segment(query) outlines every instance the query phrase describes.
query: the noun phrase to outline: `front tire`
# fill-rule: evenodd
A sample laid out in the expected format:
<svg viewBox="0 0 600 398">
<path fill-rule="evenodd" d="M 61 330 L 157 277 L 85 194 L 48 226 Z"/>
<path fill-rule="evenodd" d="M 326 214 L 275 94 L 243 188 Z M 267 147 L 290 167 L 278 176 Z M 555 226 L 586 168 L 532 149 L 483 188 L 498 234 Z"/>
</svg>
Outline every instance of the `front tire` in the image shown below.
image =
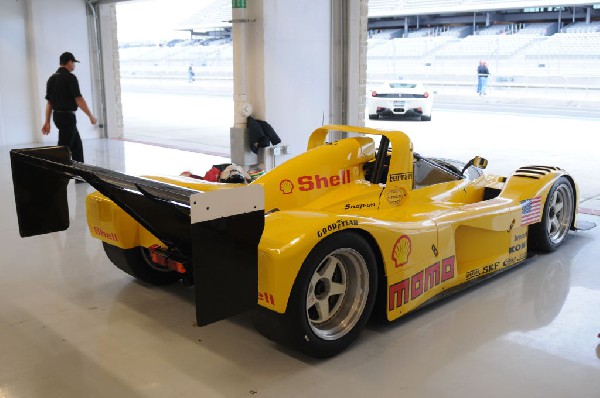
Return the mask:
<svg viewBox="0 0 600 398">
<path fill-rule="evenodd" d="M 303 353 L 318 358 L 332 357 L 342 351 L 356 339 L 370 317 L 375 302 L 377 282 L 376 260 L 371 247 L 361 236 L 354 232 L 341 232 L 322 241 L 310 252 L 303 264 L 292 290 L 285 316 L 288 341 Z"/>
<path fill-rule="evenodd" d="M 529 245 L 535 249 L 547 252 L 555 251 L 565 240 L 573 223 L 575 198 L 574 197 L 573 188 L 569 180 L 565 177 L 560 177 L 554 184 L 550 190 L 545 203 L 541 222 L 535 224 L 530 227 L 529 236 Z"/>
<path fill-rule="evenodd" d="M 379 115 L 377 114 L 369 114 L 369 119 L 374 120 L 375 120 L 379 119 Z"/>
<path fill-rule="evenodd" d="M 137 247 L 129 249 L 122 249 L 113 245 L 103 242 L 103 246 L 106 254 L 110 261 L 124 272 L 136 278 L 155 285 L 165 285 L 173 283 L 181 279 L 181 275 L 177 272 L 153 263 L 151 260 L 147 249 L 142 247 Z"/>
</svg>

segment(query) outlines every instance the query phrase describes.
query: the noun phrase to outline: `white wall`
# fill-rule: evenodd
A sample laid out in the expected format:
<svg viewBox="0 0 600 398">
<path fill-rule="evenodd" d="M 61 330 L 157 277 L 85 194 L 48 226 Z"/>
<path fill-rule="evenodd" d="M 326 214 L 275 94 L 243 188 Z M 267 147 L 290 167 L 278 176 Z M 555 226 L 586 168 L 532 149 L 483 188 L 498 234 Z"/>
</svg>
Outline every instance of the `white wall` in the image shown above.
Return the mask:
<svg viewBox="0 0 600 398">
<path fill-rule="evenodd" d="M 248 2 L 248 17 L 257 20 L 249 25 L 249 36 L 248 67 L 249 71 L 248 98 L 254 107 L 254 116 L 270 123 L 282 140 L 282 144 L 291 144 L 292 156 L 305 151 L 309 134 L 324 123 L 328 123 L 329 115 L 330 31 L 330 1 L 308 0 L 294 2 L 273 0 L 265 0 L 261 2 Z M 278 164 L 290 156 L 282 156 L 277 159 Z"/>
<path fill-rule="evenodd" d="M 45 104 L 45 85 L 48 78 L 59 67 L 59 55 L 65 51 L 70 51 L 82 62 L 77 65 L 75 73 L 79 80 L 81 91 L 91 109 L 95 112 L 92 88 L 90 47 L 88 43 L 88 28 L 85 3 L 81 0 L 0 0 L 0 145 L 11 145 L 33 143 L 43 143 L 54 144 L 58 141 L 57 130 L 53 125 L 50 136 L 44 137 L 41 133 Z M 100 130 L 90 125 L 89 120 L 82 111 L 77 112 L 79 130 L 83 139 L 100 137 Z"/>
<path fill-rule="evenodd" d="M 7 0 L 1 0 L 0 5 L 0 145 L 7 145 L 30 140 L 32 128 L 29 95 L 31 88 L 28 76 L 29 62 L 27 58 L 26 33 L 26 23 L 25 18 L 26 10 L 25 3 Z"/>
</svg>

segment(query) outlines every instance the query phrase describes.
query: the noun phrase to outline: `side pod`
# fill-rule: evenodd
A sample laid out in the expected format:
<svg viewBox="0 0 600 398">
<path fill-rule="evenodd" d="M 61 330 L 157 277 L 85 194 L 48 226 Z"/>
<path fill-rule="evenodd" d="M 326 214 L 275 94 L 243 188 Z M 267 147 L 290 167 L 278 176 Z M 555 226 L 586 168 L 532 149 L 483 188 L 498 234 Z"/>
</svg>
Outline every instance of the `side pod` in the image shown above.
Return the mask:
<svg viewBox="0 0 600 398">
<path fill-rule="evenodd" d="M 64 147 L 40 147 L 42 148 L 14 149 L 10 152 L 16 206 L 20 236 L 25 237 L 65 230 L 69 225 L 69 213 L 67 199 L 67 186 L 70 179 L 76 176 L 82 177 L 97 190 L 116 204 L 171 249 L 179 251 L 188 261 L 187 272 L 191 273 L 195 284 L 197 324 L 202 326 L 256 307 L 258 294 L 258 246 L 264 227 L 264 194 L 262 186 L 255 185 L 205 192 L 124 174 L 71 160 L 70 151 Z"/>
</svg>

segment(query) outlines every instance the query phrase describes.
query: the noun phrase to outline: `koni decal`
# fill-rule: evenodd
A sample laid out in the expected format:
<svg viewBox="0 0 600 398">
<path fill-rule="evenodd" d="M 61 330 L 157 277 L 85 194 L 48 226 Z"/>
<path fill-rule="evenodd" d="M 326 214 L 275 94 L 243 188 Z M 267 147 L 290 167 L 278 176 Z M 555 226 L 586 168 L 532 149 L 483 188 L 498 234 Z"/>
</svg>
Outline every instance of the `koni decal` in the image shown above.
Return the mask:
<svg viewBox="0 0 600 398">
<path fill-rule="evenodd" d="M 526 242 L 522 242 L 514 246 L 509 247 L 509 254 L 512 254 L 526 249 Z"/>
<path fill-rule="evenodd" d="M 389 312 L 404 305 L 411 301 L 416 299 L 429 290 L 453 278 L 455 274 L 455 257 L 451 256 L 424 269 L 418 272 L 409 278 L 407 278 L 389 287 L 389 302 L 388 306 Z"/>
<path fill-rule="evenodd" d="M 337 221 L 326 226 L 317 231 L 317 237 L 321 238 L 330 233 L 352 226 L 356 226 L 359 224 L 357 220 L 337 220 Z"/>
<path fill-rule="evenodd" d="M 99 227 L 95 226 L 92 229 L 93 233 L 98 236 L 105 239 L 113 241 L 118 242 L 118 236 L 114 233 L 110 233 L 103 230 Z"/>
<path fill-rule="evenodd" d="M 393 247 L 391 257 L 393 261 L 396 268 L 400 267 L 408 263 L 408 259 L 412 250 L 412 243 L 410 237 L 406 235 L 401 235 L 396 241 Z"/>
</svg>

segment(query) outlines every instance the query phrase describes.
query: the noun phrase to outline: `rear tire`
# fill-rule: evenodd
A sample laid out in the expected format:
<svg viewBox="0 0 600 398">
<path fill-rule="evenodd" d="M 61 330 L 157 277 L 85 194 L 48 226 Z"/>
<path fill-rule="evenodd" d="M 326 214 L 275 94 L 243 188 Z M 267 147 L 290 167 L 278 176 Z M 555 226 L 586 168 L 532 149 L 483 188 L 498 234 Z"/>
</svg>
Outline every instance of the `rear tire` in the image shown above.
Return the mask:
<svg viewBox="0 0 600 398">
<path fill-rule="evenodd" d="M 549 192 L 545 203 L 541 222 L 531 225 L 528 236 L 528 245 L 534 249 L 546 252 L 551 252 L 556 250 L 566 239 L 573 223 L 575 198 L 574 197 L 573 188 L 569 180 L 565 177 L 560 177 L 554 184 Z"/>
<path fill-rule="evenodd" d="M 358 336 L 371 315 L 376 297 L 377 281 L 376 259 L 370 246 L 361 236 L 353 232 L 341 232 L 321 241 L 310 253 L 305 260 L 293 286 L 284 320 L 283 331 L 291 345 L 305 354 L 317 358 L 326 358 L 338 354 L 351 344 Z"/>
<path fill-rule="evenodd" d="M 177 272 L 153 263 L 151 260 L 147 249 L 142 247 L 137 247 L 129 249 L 122 249 L 104 242 L 102 243 L 106 254 L 110 261 L 119 268 L 128 274 L 136 278 L 155 285 L 165 285 L 173 283 L 181 279 L 181 275 Z"/>
</svg>

